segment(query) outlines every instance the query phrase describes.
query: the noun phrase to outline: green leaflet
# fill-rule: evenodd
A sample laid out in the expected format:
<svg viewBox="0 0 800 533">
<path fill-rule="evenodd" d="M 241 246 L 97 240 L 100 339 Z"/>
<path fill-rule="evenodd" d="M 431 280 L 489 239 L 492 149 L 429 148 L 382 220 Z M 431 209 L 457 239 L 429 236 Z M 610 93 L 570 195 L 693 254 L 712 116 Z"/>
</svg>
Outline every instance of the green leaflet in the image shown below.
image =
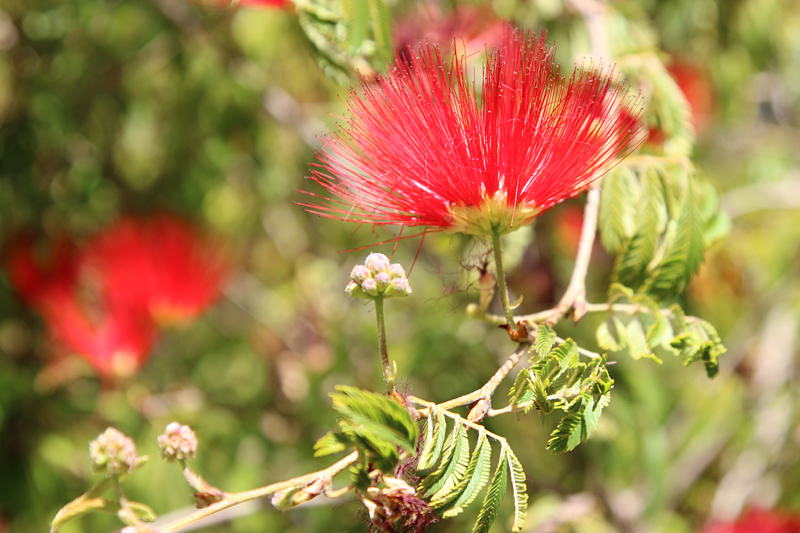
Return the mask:
<svg viewBox="0 0 800 533">
<path fill-rule="evenodd" d="M 659 231 L 659 211 L 664 207 L 664 199 L 661 181 L 655 166 L 650 166 L 641 178 L 641 190 L 638 201 L 638 206 L 635 223 L 636 231 L 627 243 L 622 254 L 618 256 L 615 271 L 615 280 L 626 286 L 637 288 L 643 283 L 646 275 L 646 269 L 655 255 Z"/>
<path fill-rule="evenodd" d="M 456 516 L 462 512 L 464 508 L 471 504 L 488 481 L 491 464 L 491 449 L 485 431 L 480 431 L 464 480 L 458 490 L 458 497 L 447 509 L 443 514 L 443 518 L 450 518 Z"/>
<path fill-rule="evenodd" d="M 392 474 L 400 460 L 399 448 L 410 454 L 415 452 L 418 436 L 418 427 L 406 408 L 393 399 L 354 387 L 338 386 L 332 395 L 333 406 L 341 416 L 339 420 L 339 431 L 325 435 L 315 445 L 317 455 L 324 455 L 337 452 L 351 446 L 357 450 L 359 455 L 358 462 L 351 469 L 354 481 L 358 486 L 363 487 L 372 483 L 368 476 L 370 464 L 384 473 Z"/>
<path fill-rule="evenodd" d="M 549 353 L 556 341 L 556 334 L 547 324 L 543 323 L 538 326 L 537 336 L 536 338 L 535 349 L 539 356 L 542 357 Z"/>
<path fill-rule="evenodd" d="M 561 453 L 573 450 L 582 442 L 588 439 L 596 428 L 603 409 L 610 402 L 610 395 L 604 392 L 597 401 L 592 394 L 584 394 L 578 402 L 574 404 L 575 412 L 569 414 L 562 418 L 548 442 L 547 449 L 555 453 Z"/>
<path fill-rule="evenodd" d="M 368 35 L 370 17 L 369 0 L 341 0 L 343 7 L 343 17 L 347 31 L 347 39 L 349 46 L 348 51 L 350 55 L 357 55 Z"/>
<path fill-rule="evenodd" d="M 491 438 L 501 443 L 499 461 L 474 527 L 474 531 L 487 531 L 496 517 L 500 503 L 505 495 L 506 485 L 510 473 L 515 510 L 515 532 L 524 524 L 528 496 L 525 491 L 525 475 L 519 462 L 504 439 L 488 432 L 481 427 L 471 426 L 479 433 L 471 453 L 466 423 L 462 417 L 448 413 L 455 421 L 440 456 L 429 460 L 429 464 L 438 463 L 436 470 L 424 479 L 417 488 L 417 494 L 428 500 L 430 505 L 441 512 L 444 519 L 460 515 L 476 498 L 488 481 L 491 468 Z M 447 426 L 440 412 L 433 414 L 436 409 L 432 407 L 426 422 L 423 450 L 436 448 L 436 433 Z"/>
<path fill-rule="evenodd" d="M 509 391 L 509 404 L 516 407 L 524 406 L 524 413 L 533 407 L 534 395 L 532 377 L 529 369 L 523 367 L 518 374 L 514 384 Z"/>
<path fill-rule="evenodd" d="M 556 428 L 551 435 L 547 445 L 547 449 L 555 453 L 562 453 L 574 449 L 581 441 L 582 431 L 581 427 L 582 423 L 582 418 L 581 414 L 573 414 L 563 417 Z"/>
<path fill-rule="evenodd" d="M 453 473 L 444 485 L 431 498 L 430 503 L 432 507 L 437 508 L 445 506 L 457 497 L 469 481 L 470 470 L 473 466 L 473 458 L 470 454 L 469 449 L 469 445 L 466 428 L 463 428 L 463 437 L 464 441 L 460 451 L 459 463 Z"/>
<path fill-rule="evenodd" d="M 454 497 L 455 490 L 461 482 L 467 472 L 470 459 L 469 440 L 466 427 L 461 424 L 458 430 L 454 435 L 456 439 L 451 459 L 443 475 L 426 491 L 425 495 L 430 498 L 431 506 L 438 507 L 450 501 L 451 497 Z"/>
<path fill-rule="evenodd" d="M 394 55 L 394 51 L 391 28 L 391 20 L 389 11 L 383 0 L 368 0 L 373 33 L 375 42 L 377 46 L 377 56 L 383 64 L 391 61 Z"/>
<path fill-rule="evenodd" d="M 675 237 L 666 247 L 663 259 L 650 277 L 645 287 L 646 292 L 662 300 L 666 300 L 684 290 L 690 279 L 702 263 L 705 249 L 704 229 L 705 223 L 701 216 L 700 207 L 701 200 L 695 190 L 695 186 L 690 177 L 685 193 L 679 216 L 675 224 Z"/>
<path fill-rule="evenodd" d="M 679 305 L 675 304 L 666 309 L 659 308 L 654 301 L 644 294 L 633 295 L 631 291 L 620 291 L 618 286 L 612 290 L 614 296 L 611 303 L 628 307 L 636 306 L 636 311 L 614 311 L 612 306 L 608 319 L 599 326 L 596 333 L 598 342 L 602 347 L 610 352 L 622 352 L 626 349 L 630 356 L 635 359 L 645 357 L 660 363 L 659 354 L 673 354 L 682 358 L 685 365 L 698 361 L 702 361 L 709 377 L 714 377 L 718 371 L 718 359 L 726 350 L 718 334 L 711 324 L 695 317 L 686 317 Z"/>
<path fill-rule="evenodd" d="M 428 475 L 439 463 L 447 429 L 445 417 L 443 413 L 434 407 L 429 413 L 427 419 L 425 439 L 425 443 L 419 457 L 417 468 L 417 472 L 421 475 Z M 435 422 L 433 418 L 435 412 L 436 414 Z"/>
<path fill-rule="evenodd" d="M 459 455 L 460 449 L 462 442 L 460 435 L 463 428 L 463 419 L 459 417 L 455 419 L 455 421 L 453 429 L 448 439 L 441 457 L 439 465 L 434 472 L 425 478 L 420 486 L 420 492 L 427 495 L 431 495 L 438 491 L 455 468 L 456 464 L 453 458 Z"/>
<path fill-rule="evenodd" d="M 337 453 L 346 449 L 350 441 L 344 435 L 332 432 L 328 432 L 315 443 L 313 447 L 315 451 L 314 456 L 319 457 Z"/>
<path fill-rule="evenodd" d="M 724 217 L 720 214 L 718 197 L 715 190 L 698 176 L 688 159 L 669 159 L 661 157 L 641 156 L 631 161 L 622 163 L 606 177 L 601 195 L 599 227 L 602 242 L 608 250 L 617 255 L 613 277 L 615 284 L 628 287 L 638 295 L 646 295 L 660 302 L 671 300 L 684 291 L 691 277 L 702 263 L 704 251 L 724 230 Z M 610 290 L 609 301 L 614 299 Z"/>
<path fill-rule="evenodd" d="M 512 532 L 520 532 L 525 523 L 528 498 L 526 490 L 525 477 L 524 471 L 519 461 L 508 446 L 505 449 L 507 456 L 511 474 L 510 479 L 514 504 L 514 520 L 512 528 Z"/>
<path fill-rule="evenodd" d="M 492 478 L 476 522 L 472 531 L 474 533 L 486 533 L 496 518 L 498 513 L 500 503 L 503 499 L 505 495 L 508 475 L 508 456 L 505 452 L 505 445 L 501 451 L 495 472 Z"/>
<path fill-rule="evenodd" d="M 616 254 L 622 251 L 624 242 L 634 231 L 633 219 L 635 215 L 636 201 L 632 189 L 638 186 L 636 174 L 630 167 L 618 165 L 603 178 L 600 203 L 598 224 L 601 241 L 605 248 L 612 254 Z"/>
<path fill-rule="evenodd" d="M 410 453 L 414 453 L 418 436 L 418 427 L 405 407 L 393 399 L 354 387 L 342 386 L 336 386 L 337 392 L 331 394 L 334 409 L 338 411 L 348 423 L 353 425 L 352 431 L 385 440 L 403 448 Z"/>
<path fill-rule="evenodd" d="M 324 74 L 342 85 L 350 85 L 357 76 L 357 71 L 367 74 L 373 71 L 382 71 L 392 58 L 393 50 L 390 13 L 383 0 L 295 0 L 298 22 L 306 35 L 316 54 L 318 63 Z"/>
</svg>

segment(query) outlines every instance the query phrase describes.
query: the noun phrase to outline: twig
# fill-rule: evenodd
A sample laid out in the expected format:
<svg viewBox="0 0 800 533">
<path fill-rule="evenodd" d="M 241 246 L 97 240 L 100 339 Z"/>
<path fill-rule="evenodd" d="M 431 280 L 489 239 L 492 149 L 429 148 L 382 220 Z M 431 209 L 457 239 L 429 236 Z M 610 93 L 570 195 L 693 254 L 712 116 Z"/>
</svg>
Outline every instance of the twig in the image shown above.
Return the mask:
<svg viewBox="0 0 800 533">
<path fill-rule="evenodd" d="M 550 325 L 557 323 L 570 308 L 574 308 L 574 319 L 576 323 L 585 314 L 586 300 L 586 291 L 585 282 L 596 233 L 598 220 L 600 196 L 600 184 L 599 180 L 593 183 L 587 195 L 583 223 L 575 265 L 568 287 L 555 309 L 553 315 L 546 321 Z M 582 16 L 589 32 L 591 47 L 595 56 L 611 58 L 608 50 L 605 19 L 605 3 L 600 0 L 571 0 L 571 4 Z"/>
<path fill-rule="evenodd" d="M 495 390 L 506 376 L 520 360 L 530 347 L 529 343 L 523 343 L 515 350 L 487 383 L 479 389 L 471 393 L 448 401 L 437 405 L 438 408 L 447 411 L 456 407 L 470 404 L 483 399 L 490 401 Z"/>
<path fill-rule="evenodd" d="M 330 480 L 356 461 L 358 457 L 357 451 L 352 453 L 325 469 L 288 480 L 252 490 L 238 493 L 226 493 L 223 500 L 196 511 L 171 523 L 156 529 L 157 533 L 170 533 L 220 511 L 251 500 L 268 496 L 287 489 L 303 486 L 319 479 Z M 335 494 L 341 491 L 337 491 L 330 494 Z"/>
<path fill-rule="evenodd" d="M 555 325 L 570 308 L 574 308 L 574 319 L 576 323 L 586 312 L 586 291 L 585 282 L 597 229 L 600 195 L 599 182 L 595 183 L 588 193 L 584 214 L 582 230 L 575 264 L 569 284 L 565 292 L 552 314 L 547 320 L 548 325 Z"/>
<path fill-rule="evenodd" d="M 643 312 L 651 315 L 651 311 L 646 307 L 639 304 L 613 303 L 615 304 L 595 303 L 586 303 L 584 306 L 585 313 L 602 312 L 611 312 L 624 313 L 630 315 Z M 550 318 L 556 313 L 557 308 L 553 308 L 531 314 L 523 315 L 516 317 L 518 321 L 534 324 L 545 322 L 551 324 Z M 490 324 L 500 325 L 505 324 L 504 317 L 498 315 L 485 313 L 480 314 L 474 312 L 469 315 L 473 318 L 482 320 Z M 672 310 L 668 308 L 660 308 L 659 313 L 674 320 L 675 316 Z M 689 316 L 684 317 L 688 323 L 694 323 L 698 321 L 697 317 Z"/>
</svg>

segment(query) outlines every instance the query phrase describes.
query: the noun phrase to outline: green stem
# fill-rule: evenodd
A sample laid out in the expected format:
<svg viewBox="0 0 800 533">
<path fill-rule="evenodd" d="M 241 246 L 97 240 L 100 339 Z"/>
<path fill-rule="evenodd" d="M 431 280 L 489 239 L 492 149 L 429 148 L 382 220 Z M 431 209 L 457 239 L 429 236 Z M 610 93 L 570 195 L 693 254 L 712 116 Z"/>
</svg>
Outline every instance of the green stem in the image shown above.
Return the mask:
<svg viewBox="0 0 800 533">
<path fill-rule="evenodd" d="M 507 322 L 510 327 L 515 328 L 515 323 L 513 313 L 511 308 L 504 272 L 500 236 L 499 232 L 492 232 L 492 241 L 494 253 L 498 287 L 500 294 L 502 304 Z"/>
<path fill-rule="evenodd" d="M 136 525 L 140 523 L 138 515 L 133 511 L 129 505 L 128 500 L 123 491 L 119 476 L 115 474 L 111 476 L 114 489 L 116 495 L 120 506 L 120 511 L 117 512 L 119 518 L 127 525 Z"/>
<path fill-rule="evenodd" d="M 384 316 L 384 300 L 382 296 L 378 296 L 375 300 L 378 332 L 378 340 L 382 363 L 384 380 L 387 385 L 387 390 L 390 396 L 394 394 L 394 374 L 392 366 L 389 360 L 388 353 Z"/>
</svg>

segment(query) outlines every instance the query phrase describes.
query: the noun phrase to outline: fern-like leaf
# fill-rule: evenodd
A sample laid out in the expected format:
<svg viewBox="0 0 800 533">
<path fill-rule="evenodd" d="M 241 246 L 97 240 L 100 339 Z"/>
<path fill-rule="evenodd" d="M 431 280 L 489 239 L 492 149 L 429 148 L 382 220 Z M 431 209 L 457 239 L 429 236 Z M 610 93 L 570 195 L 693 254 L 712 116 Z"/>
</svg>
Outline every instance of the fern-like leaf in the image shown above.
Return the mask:
<svg viewBox="0 0 800 533">
<path fill-rule="evenodd" d="M 421 484 L 419 492 L 428 496 L 432 495 L 440 489 L 455 468 L 457 463 L 462 443 L 461 434 L 464 429 L 463 425 L 463 421 L 460 417 L 455 419 L 454 425 L 443 451 L 440 462 L 436 470 L 425 478 Z"/>
<path fill-rule="evenodd" d="M 437 467 L 440 461 L 447 430 L 446 420 L 444 414 L 433 406 L 428 415 L 425 439 L 425 443 L 419 457 L 417 467 L 417 472 L 423 476 L 427 475 Z"/>
<path fill-rule="evenodd" d="M 499 506 L 505 495 L 508 475 L 508 454 L 505 453 L 505 444 L 501 450 L 496 469 L 489 486 L 476 522 L 472 531 L 474 533 L 487 533 L 498 514 Z"/>
<path fill-rule="evenodd" d="M 653 258 L 656 250 L 658 235 L 659 210 L 664 204 L 664 198 L 660 178 L 654 165 L 650 165 L 642 177 L 642 184 L 636 219 L 636 232 L 628 242 L 623 252 L 618 258 L 618 263 L 615 273 L 616 280 L 625 285 L 636 289 L 643 283 L 647 266 Z"/>
<path fill-rule="evenodd" d="M 556 341 L 556 333 L 545 323 L 539 325 L 536 339 L 535 348 L 536 351 L 540 357 L 544 357 L 550 352 Z"/>
<path fill-rule="evenodd" d="M 468 469 L 470 459 L 469 440 L 466 427 L 461 425 L 458 432 L 457 441 L 454 453 L 445 473 L 437 482 L 430 487 L 426 494 L 430 499 L 432 507 L 439 507 L 449 502 L 457 496 L 457 490 Z"/>
<path fill-rule="evenodd" d="M 512 532 L 520 532 L 525 523 L 528 498 L 526 490 L 525 479 L 526 479 L 522 465 L 509 447 L 505 447 L 505 451 L 507 455 L 507 460 L 510 470 L 510 478 L 512 493 L 514 504 L 514 520 L 512 528 Z"/>
<path fill-rule="evenodd" d="M 622 250 L 623 244 L 632 235 L 632 220 L 635 212 L 636 200 L 632 192 L 632 185 L 637 179 L 632 169 L 623 165 L 616 167 L 604 177 L 599 210 L 599 219 L 598 223 L 601 242 L 610 253 L 617 254 Z"/>
<path fill-rule="evenodd" d="M 478 435 L 478 439 L 475 446 L 466 475 L 459 490 L 458 498 L 451 504 L 443 514 L 443 518 L 451 518 L 461 513 L 465 508 L 471 504 L 488 481 L 491 465 L 491 449 L 485 431 L 480 430 Z"/>
<path fill-rule="evenodd" d="M 561 453 L 572 450 L 581 442 L 582 436 L 582 415 L 577 413 L 567 415 L 562 418 L 556 428 L 551 435 L 547 445 L 547 449 L 555 453 Z"/>
<path fill-rule="evenodd" d="M 344 435 L 332 432 L 328 432 L 315 443 L 313 447 L 315 451 L 314 456 L 319 457 L 337 453 L 346 449 L 348 444 L 350 444 L 349 440 Z"/>
</svg>

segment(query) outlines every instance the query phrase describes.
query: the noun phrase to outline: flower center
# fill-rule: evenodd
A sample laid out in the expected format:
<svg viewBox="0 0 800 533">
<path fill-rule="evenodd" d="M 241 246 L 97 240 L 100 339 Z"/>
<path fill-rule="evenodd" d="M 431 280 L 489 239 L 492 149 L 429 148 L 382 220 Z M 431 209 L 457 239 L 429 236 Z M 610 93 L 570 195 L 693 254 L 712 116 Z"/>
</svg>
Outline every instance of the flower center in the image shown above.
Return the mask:
<svg viewBox="0 0 800 533">
<path fill-rule="evenodd" d="M 492 195 L 485 194 L 480 204 L 467 206 L 459 205 L 451 205 L 452 221 L 447 231 L 458 232 L 475 235 L 489 235 L 496 233 L 503 235 L 522 227 L 532 224 L 535 218 L 541 211 L 539 207 L 520 204 L 512 206 L 508 205 L 506 191 L 500 189 Z"/>
</svg>

